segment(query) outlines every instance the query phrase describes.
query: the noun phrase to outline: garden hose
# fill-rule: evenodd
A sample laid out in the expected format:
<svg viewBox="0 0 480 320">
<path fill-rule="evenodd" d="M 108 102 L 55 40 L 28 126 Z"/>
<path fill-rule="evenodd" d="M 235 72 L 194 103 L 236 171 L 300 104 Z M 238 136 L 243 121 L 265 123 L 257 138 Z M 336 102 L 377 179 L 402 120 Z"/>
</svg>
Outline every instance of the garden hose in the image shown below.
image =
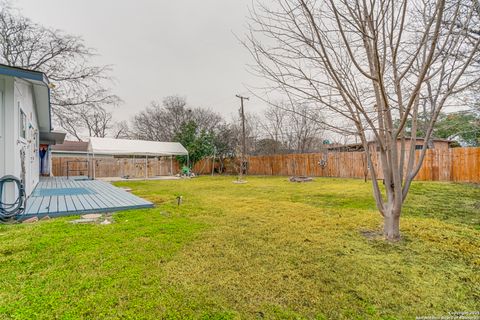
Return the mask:
<svg viewBox="0 0 480 320">
<path fill-rule="evenodd" d="M 22 213 L 24 210 L 24 205 L 25 191 L 21 180 L 11 175 L 6 175 L 0 179 L 0 221 L 3 222 L 7 221 L 13 218 L 17 215 Z M 14 182 L 18 190 L 18 195 L 16 199 L 13 203 L 9 203 L 3 202 L 3 191 L 5 183 L 9 183 L 10 182 Z"/>
</svg>

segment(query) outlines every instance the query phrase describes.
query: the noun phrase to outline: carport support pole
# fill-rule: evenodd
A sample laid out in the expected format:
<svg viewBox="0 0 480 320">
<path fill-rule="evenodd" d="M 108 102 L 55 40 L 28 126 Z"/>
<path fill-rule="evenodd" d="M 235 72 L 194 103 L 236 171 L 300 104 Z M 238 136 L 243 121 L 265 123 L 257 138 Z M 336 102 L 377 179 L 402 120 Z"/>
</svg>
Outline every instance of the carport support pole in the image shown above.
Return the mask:
<svg viewBox="0 0 480 320">
<path fill-rule="evenodd" d="M 87 165 L 87 175 L 89 179 L 90 177 L 90 163 L 88 150 L 86 155 Z"/>
<path fill-rule="evenodd" d="M 211 176 L 215 175 L 214 174 L 215 158 L 216 154 L 215 156 L 215 150 L 214 152 L 212 162 L 212 167 Z"/>
<path fill-rule="evenodd" d="M 148 177 L 148 155 L 146 155 L 145 158 L 145 178 L 147 181 Z"/>
<path fill-rule="evenodd" d="M 124 173 L 124 169 L 125 163 L 124 159 L 121 159 L 120 165 L 121 167 L 121 177 L 123 178 L 125 176 Z"/>
<path fill-rule="evenodd" d="M 93 180 L 95 180 L 96 176 L 96 166 L 95 155 L 94 153 L 92 154 L 93 158 Z"/>
</svg>

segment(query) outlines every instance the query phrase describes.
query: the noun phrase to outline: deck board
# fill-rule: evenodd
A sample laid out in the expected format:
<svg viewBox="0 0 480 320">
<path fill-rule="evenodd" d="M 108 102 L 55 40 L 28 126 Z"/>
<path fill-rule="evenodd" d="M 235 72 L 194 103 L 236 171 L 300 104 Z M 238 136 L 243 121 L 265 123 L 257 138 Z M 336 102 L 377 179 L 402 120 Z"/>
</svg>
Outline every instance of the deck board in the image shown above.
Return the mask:
<svg viewBox="0 0 480 320">
<path fill-rule="evenodd" d="M 73 212 L 71 211 L 77 211 L 71 196 L 64 195 L 66 196 L 64 196 L 65 198 L 65 202 L 67 207 L 67 211 Z"/>
<path fill-rule="evenodd" d="M 85 197 L 89 195 L 78 195 L 79 200 L 82 204 L 82 205 L 86 210 L 90 210 L 95 208 L 94 205 L 96 206 L 96 205 L 91 199 L 87 199 L 87 197 Z"/>
<path fill-rule="evenodd" d="M 39 207 L 38 212 L 39 213 L 48 213 L 49 209 L 50 201 L 51 201 L 51 197 L 49 196 L 45 197 L 43 197 L 43 199 Z"/>
<path fill-rule="evenodd" d="M 30 208 L 31 212 L 37 214 L 40 206 L 43 199 L 43 197 L 37 197 L 32 199 L 32 203 Z"/>
<path fill-rule="evenodd" d="M 122 189 L 114 186 L 106 182 L 97 180 L 75 180 L 75 178 L 57 177 L 40 178 L 41 179 L 31 196 L 27 199 L 24 213 L 17 218 L 21 220 L 34 216 L 41 217 L 48 215 L 52 217 L 57 216 L 72 215 L 97 212 L 109 212 L 123 210 L 142 208 L 152 208 L 153 204 Z M 41 191 L 45 189 L 50 189 L 47 191 Z"/>
<path fill-rule="evenodd" d="M 49 213 L 52 212 L 58 212 L 58 196 L 52 196 L 50 200 Z"/>
<path fill-rule="evenodd" d="M 67 212 L 67 205 L 65 200 L 65 196 L 59 196 L 58 199 L 58 212 Z"/>
</svg>

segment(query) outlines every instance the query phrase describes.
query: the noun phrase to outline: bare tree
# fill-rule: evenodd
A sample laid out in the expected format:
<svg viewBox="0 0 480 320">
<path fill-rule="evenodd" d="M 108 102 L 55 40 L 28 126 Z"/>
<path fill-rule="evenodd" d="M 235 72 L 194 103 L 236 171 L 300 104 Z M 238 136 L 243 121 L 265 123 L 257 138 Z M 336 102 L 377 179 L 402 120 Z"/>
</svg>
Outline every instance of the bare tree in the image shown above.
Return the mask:
<svg viewBox="0 0 480 320">
<path fill-rule="evenodd" d="M 306 105 L 297 105 L 281 102 L 275 106 L 271 106 L 265 110 L 264 115 L 265 120 L 260 122 L 263 129 L 268 136 L 270 141 L 274 141 L 277 143 L 266 143 L 269 141 L 264 141 L 269 148 L 271 152 L 277 153 L 288 152 L 304 153 L 319 149 L 322 141 L 322 137 L 324 130 L 323 120 L 320 113 L 314 111 Z"/>
<path fill-rule="evenodd" d="M 326 1 L 308 0 L 277 0 L 264 3 L 258 0 L 251 12 L 250 32 L 245 43 L 256 63 L 254 68 L 260 75 L 269 79 L 273 87 L 298 104 L 307 103 L 320 109 L 332 128 L 340 131 L 347 130 L 360 138 L 365 150 L 372 180 L 373 192 L 377 207 L 384 219 L 384 236 L 391 241 L 400 238 L 399 226 L 402 207 L 412 182 L 421 167 L 435 123 L 442 108 L 471 86 L 479 82 L 479 71 L 474 62 L 479 60 L 479 39 L 472 38 L 463 26 L 470 26 L 475 12 L 475 6 L 465 7 L 462 2 L 454 1 L 447 6 L 445 0 L 370 0 L 330 0 Z M 429 116 L 423 146 L 416 161 L 415 153 L 417 121 L 423 109 Z M 373 166 L 373 158 L 377 153 L 370 140 L 371 135 L 378 149 L 379 170 Z M 384 177 L 385 189 L 383 193 L 378 181 L 379 176 Z M 412 121 L 412 131 L 407 133 L 405 129 L 407 121 Z"/>
<path fill-rule="evenodd" d="M 184 124 L 193 120 L 200 131 L 211 132 L 223 121 L 222 117 L 218 114 L 208 109 L 200 108 L 191 108 L 188 106 L 185 98 L 178 96 L 170 96 L 163 99 L 162 104 L 153 101 L 150 106 L 136 115 L 132 121 L 132 132 L 134 136 L 140 139 L 159 141 L 171 141 L 179 131 Z"/>
<path fill-rule="evenodd" d="M 257 141 L 261 135 L 260 132 L 260 126 L 259 115 L 251 112 L 245 112 L 245 125 L 246 147 L 246 154 L 256 154 Z M 233 116 L 230 122 L 231 126 L 232 133 L 235 138 L 232 142 L 236 149 L 236 154 L 241 154 L 242 140 L 243 136 L 242 131 L 242 123 L 240 114 Z"/>
<path fill-rule="evenodd" d="M 112 136 L 116 139 L 129 139 L 132 135 L 127 121 L 119 121 L 114 124 L 112 130 L 111 128 Z"/>
<path fill-rule="evenodd" d="M 44 27 L 23 16 L 16 10 L 11 7 L 7 1 L 0 1 L 0 63 L 12 66 L 41 71 L 45 73 L 53 84 L 51 92 L 51 99 L 54 115 L 58 123 L 68 132 L 80 130 L 71 126 L 75 124 L 76 119 L 66 119 L 72 110 L 80 107 L 92 109 L 100 108 L 98 112 L 102 112 L 101 108 L 110 105 L 117 105 L 121 100 L 106 88 L 105 84 L 111 80 L 109 66 L 95 66 L 90 64 L 90 60 L 95 53 L 91 48 L 86 47 L 83 41 L 80 37 L 69 35 L 59 30 Z"/>
<path fill-rule="evenodd" d="M 267 154 L 271 154 L 282 153 L 286 148 L 285 141 L 284 137 L 286 136 L 285 131 L 288 125 L 287 114 L 286 110 L 278 108 L 271 106 L 264 111 L 264 120 L 260 122 L 261 126 L 263 130 L 267 134 L 268 138 L 261 140 L 260 145 L 261 143 L 260 149 L 263 147 L 264 150 L 258 150 L 262 153 Z"/>
<path fill-rule="evenodd" d="M 91 110 L 91 112 L 87 113 L 83 113 L 80 115 L 86 125 L 88 132 L 90 137 L 106 137 L 109 131 L 112 127 L 112 114 L 104 109 L 102 108 L 96 108 Z"/>
<path fill-rule="evenodd" d="M 111 129 L 114 129 L 113 117 L 111 113 L 101 107 L 92 108 L 83 106 L 72 109 L 60 109 L 57 113 L 57 119 L 61 126 L 72 136 L 81 141 L 83 136 L 87 135 L 90 137 L 105 137 L 109 135 Z M 113 132 L 114 135 L 119 133 Z"/>
<path fill-rule="evenodd" d="M 237 144 L 238 142 L 233 125 L 226 123 L 222 123 L 216 128 L 213 141 L 214 148 L 214 152 L 215 160 L 219 159 L 218 160 L 219 164 L 218 168 L 218 173 L 223 173 L 225 168 L 225 159 L 230 158 L 234 158 L 236 154 L 237 150 Z"/>
<path fill-rule="evenodd" d="M 78 140 L 78 141 L 82 141 L 84 126 L 80 117 L 75 113 L 66 108 L 57 111 L 57 121 L 60 126 L 71 136 Z"/>
<path fill-rule="evenodd" d="M 135 137 L 146 140 L 161 141 L 171 141 L 175 135 L 180 129 L 183 123 L 185 123 L 191 118 L 191 109 L 187 109 L 185 97 L 171 96 L 164 99 L 162 104 L 155 101 L 151 102 L 151 105 L 147 107 L 142 111 L 135 115 L 132 121 L 132 131 Z"/>
</svg>

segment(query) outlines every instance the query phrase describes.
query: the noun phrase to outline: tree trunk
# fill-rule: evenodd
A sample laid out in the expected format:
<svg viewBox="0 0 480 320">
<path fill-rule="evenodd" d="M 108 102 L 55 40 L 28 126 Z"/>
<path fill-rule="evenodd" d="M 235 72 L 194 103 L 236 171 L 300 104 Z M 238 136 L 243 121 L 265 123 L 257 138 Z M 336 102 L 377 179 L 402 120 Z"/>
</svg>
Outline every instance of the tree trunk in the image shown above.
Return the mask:
<svg viewBox="0 0 480 320">
<path fill-rule="evenodd" d="M 392 212 L 387 215 L 385 215 L 384 220 L 384 235 L 387 240 L 392 241 L 398 241 L 400 238 L 399 224 L 400 222 L 400 214 L 396 213 L 392 211 Z"/>
</svg>

